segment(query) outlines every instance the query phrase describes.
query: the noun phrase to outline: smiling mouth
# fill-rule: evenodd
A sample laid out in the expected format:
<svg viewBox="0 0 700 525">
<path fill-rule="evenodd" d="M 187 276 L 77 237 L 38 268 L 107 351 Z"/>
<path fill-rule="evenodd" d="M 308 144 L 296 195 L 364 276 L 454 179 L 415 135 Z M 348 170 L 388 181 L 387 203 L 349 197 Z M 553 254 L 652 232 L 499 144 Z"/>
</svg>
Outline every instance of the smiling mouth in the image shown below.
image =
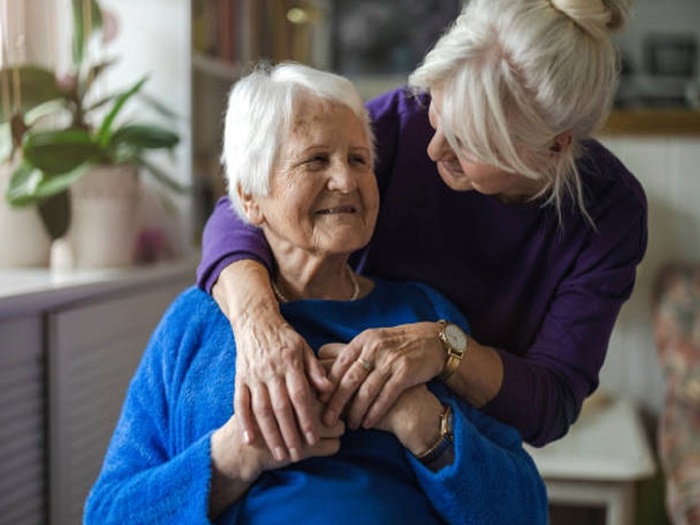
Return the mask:
<svg viewBox="0 0 700 525">
<path fill-rule="evenodd" d="M 345 214 L 353 214 L 357 212 L 357 209 L 353 206 L 347 205 L 345 206 L 340 206 L 328 208 L 324 208 L 317 211 L 316 210 L 316 214 L 322 215 Z"/>
</svg>

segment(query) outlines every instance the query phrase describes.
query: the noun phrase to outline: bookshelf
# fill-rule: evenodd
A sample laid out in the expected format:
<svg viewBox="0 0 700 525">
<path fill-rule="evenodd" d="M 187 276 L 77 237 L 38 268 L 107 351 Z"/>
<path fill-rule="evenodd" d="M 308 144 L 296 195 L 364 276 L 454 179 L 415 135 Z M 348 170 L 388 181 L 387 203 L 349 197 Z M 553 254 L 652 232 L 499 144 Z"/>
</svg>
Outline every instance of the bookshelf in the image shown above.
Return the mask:
<svg viewBox="0 0 700 525">
<path fill-rule="evenodd" d="M 320 67 L 327 66 L 326 52 L 328 39 L 326 32 L 330 0 L 191 0 L 192 24 L 192 103 L 193 171 L 196 195 L 195 222 L 203 226 L 215 202 L 225 191 L 219 160 L 227 95 L 232 85 L 254 64 L 262 60 L 274 63 L 285 60 L 292 60 Z"/>
</svg>

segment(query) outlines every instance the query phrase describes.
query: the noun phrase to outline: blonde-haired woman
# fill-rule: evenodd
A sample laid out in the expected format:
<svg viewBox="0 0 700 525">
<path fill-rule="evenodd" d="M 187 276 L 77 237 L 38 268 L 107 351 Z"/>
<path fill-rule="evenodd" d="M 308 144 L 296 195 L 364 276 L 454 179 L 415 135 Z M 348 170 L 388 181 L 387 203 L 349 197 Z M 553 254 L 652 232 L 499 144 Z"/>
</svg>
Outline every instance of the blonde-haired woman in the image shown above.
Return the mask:
<svg viewBox="0 0 700 525">
<path fill-rule="evenodd" d="M 346 413 L 348 426 L 372 428 L 405 389 L 438 376 L 457 395 L 491 415 L 516 427 L 527 441 L 539 446 L 563 436 L 578 416 L 583 400 L 597 388 L 599 373 L 619 310 L 632 293 L 637 265 L 643 259 L 647 238 L 647 207 L 643 187 L 615 156 L 590 137 L 607 116 L 616 89 L 617 59 L 610 33 L 624 25 L 629 7 L 621 0 L 472 0 L 409 78 L 411 89 L 397 89 L 367 103 L 377 143 L 377 175 L 383 203 L 371 245 L 354 259 L 358 272 L 391 279 L 424 281 L 452 298 L 472 325 L 470 338 L 448 339 L 445 325 L 425 323 L 367 330 L 352 340 L 348 350 L 326 375 L 305 341 L 284 322 L 269 283 L 271 257 L 259 234 L 237 221 L 224 198 L 205 228 L 203 257 L 198 274 L 199 286 L 211 291 L 237 331 L 239 368 L 235 403 L 246 435 L 255 434 L 254 421 L 275 420 L 263 433 L 269 444 L 289 450 L 317 437 L 308 406 L 316 390 L 328 401 L 324 420 L 330 425 Z M 360 381 L 351 365 L 360 358 L 373 364 L 372 372 Z M 250 396 L 274 391 L 274 402 L 251 408 Z"/>
</svg>

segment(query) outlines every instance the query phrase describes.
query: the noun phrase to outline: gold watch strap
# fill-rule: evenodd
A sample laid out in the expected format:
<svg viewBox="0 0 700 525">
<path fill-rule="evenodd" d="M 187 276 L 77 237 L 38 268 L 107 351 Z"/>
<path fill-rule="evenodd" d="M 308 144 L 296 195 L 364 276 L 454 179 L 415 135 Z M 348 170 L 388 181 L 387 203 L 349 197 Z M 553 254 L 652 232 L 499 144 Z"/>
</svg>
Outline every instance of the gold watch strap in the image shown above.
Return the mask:
<svg viewBox="0 0 700 525">
<path fill-rule="evenodd" d="M 469 342 L 469 338 L 468 334 L 465 334 L 467 341 L 467 345 L 463 353 L 455 353 L 441 337 L 439 337 L 440 342 L 447 353 L 447 360 L 443 369 L 436 378 L 439 382 L 446 382 L 455 372 L 459 366 L 468 348 Z M 438 323 L 441 328 L 441 331 L 445 329 L 447 321 L 443 320 L 439 320 Z"/>
<path fill-rule="evenodd" d="M 452 444 L 453 439 L 452 418 L 452 407 L 448 404 L 444 404 L 442 410 L 440 417 L 440 435 L 437 441 L 425 451 L 414 456 L 424 464 L 428 465 L 440 457 Z"/>
<path fill-rule="evenodd" d="M 441 373 L 437 376 L 437 380 L 441 382 L 446 382 L 455 372 L 459 366 L 463 355 L 457 355 L 449 351 L 446 364 Z"/>
</svg>

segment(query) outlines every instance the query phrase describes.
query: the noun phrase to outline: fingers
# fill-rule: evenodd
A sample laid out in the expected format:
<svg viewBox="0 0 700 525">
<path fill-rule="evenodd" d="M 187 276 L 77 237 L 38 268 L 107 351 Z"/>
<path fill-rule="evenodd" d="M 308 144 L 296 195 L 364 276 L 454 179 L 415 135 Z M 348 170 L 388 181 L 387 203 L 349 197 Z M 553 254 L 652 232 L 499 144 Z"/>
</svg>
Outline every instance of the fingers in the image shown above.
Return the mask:
<svg viewBox="0 0 700 525">
<path fill-rule="evenodd" d="M 376 402 L 377 397 L 386 387 L 388 376 L 378 370 L 375 370 L 370 372 L 353 397 L 350 401 L 350 405 L 347 411 L 346 420 L 349 428 L 355 430 L 364 424 L 365 417 L 369 410 Z"/>
<path fill-rule="evenodd" d="M 287 376 L 286 388 L 289 394 L 293 411 L 292 419 L 285 419 L 284 423 L 278 418 L 283 435 L 291 453 L 292 443 L 298 451 L 301 445 L 302 437 L 309 446 L 316 443 L 318 439 L 317 416 L 314 415 L 313 405 L 314 397 L 306 375 L 292 370 Z"/>
<path fill-rule="evenodd" d="M 269 391 L 265 386 L 261 386 L 251 391 L 252 403 L 258 426 L 265 442 L 269 449 L 272 453 L 276 461 L 284 461 L 288 458 L 287 449 L 277 424 L 277 416 L 271 404 Z"/>
<path fill-rule="evenodd" d="M 234 394 L 234 411 L 238 418 L 238 422 L 241 428 L 244 443 L 248 444 L 252 443 L 255 437 L 255 425 L 254 427 L 251 411 L 251 406 L 250 391 L 246 384 L 237 384 Z"/>
<path fill-rule="evenodd" d="M 368 402 L 359 405 L 357 408 L 351 407 L 350 414 L 356 418 L 352 420 L 354 425 L 361 425 L 365 428 L 373 428 L 388 412 L 405 389 L 404 383 L 397 377 L 392 377 L 383 383 L 377 385 L 377 393 L 371 392 L 367 393 Z M 355 415 L 354 409 L 357 411 Z"/>
<path fill-rule="evenodd" d="M 318 359 L 309 348 L 305 354 L 305 366 L 308 373 L 309 379 L 312 385 L 321 395 L 331 393 L 333 389 L 333 384 L 327 376 L 327 370 L 320 361 L 321 354 Z"/>
<path fill-rule="evenodd" d="M 368 360 L 363 358 L 362 360 L 356 359 L 347 367 L 347 371 L 343 373 L 335 391 L 327 403 L 325 412 L 323 418 L 325 424 L 331 426 L 337 422 L 347 403 L 370 374 L 372 370 L 373 364 Z M 336 364 L 340 359 L 338 357 Z"/>
</svg>

